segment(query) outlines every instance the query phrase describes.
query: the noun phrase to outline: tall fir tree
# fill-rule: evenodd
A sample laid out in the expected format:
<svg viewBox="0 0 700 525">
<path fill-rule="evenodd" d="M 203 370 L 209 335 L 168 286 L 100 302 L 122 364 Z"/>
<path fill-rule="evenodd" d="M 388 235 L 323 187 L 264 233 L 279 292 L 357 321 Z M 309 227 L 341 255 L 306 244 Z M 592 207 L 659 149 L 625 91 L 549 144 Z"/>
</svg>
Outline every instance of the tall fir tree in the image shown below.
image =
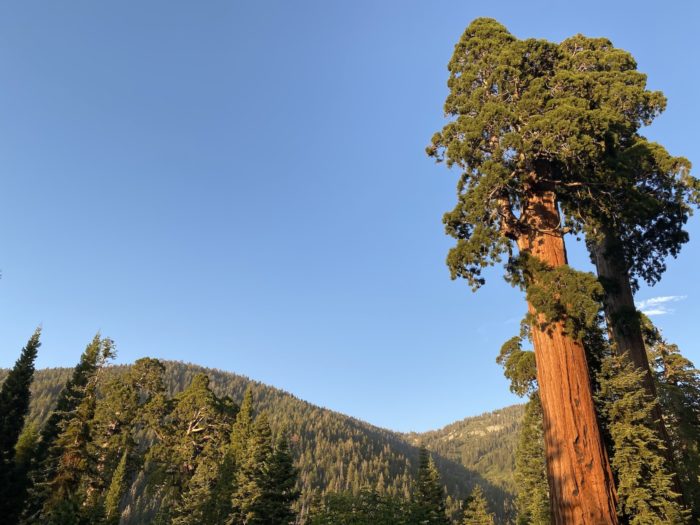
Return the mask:
<svg viewBox="0 0 700 525">
<path fill-rule="evenodd" d="M 541 407 L 537 393 L 533 392 L 525 407 L 525 413 L 521 424 L 515 456 L 515 470 L 514 477 L 517 490 L 516 505 L 518 525 L 549 525 L 551 521 L 549 494 L 546 472 L 546 457 L 545 457 Z"/>
<path fill-rule="evenodd" d="M 29 474 L 35 462 L 36 452 L 40 435 L 38 427 L 35 423 L 27 423 L 24 428 L 18 439 L 15 449 L 15 454 L 12 475 L 13 473 L 14 484 L 3 494 L 6 494 L 5 504 L 7 507 L 3 518 L 8 525 L 14 525 L 19 521 L 27 494 L 30 481 Z"/>
<path fill-rule="evenodd" d="M 15 446 L 24 425 L 25 418 L 29 410 L 30 396 L 30 388 L 35 369 L 34 364 L 40 344 L 40 337 L 41 331 L 38 327 L 22 350 L 20 357 L 8 374 L 0 390 L 0 467 L 4 470 L 10 468 L 15 452 Z"/>
<path fill-rule="evenodd" d="M 666 342 L 660 332 L 647 317 L 643 315 L 643 332 L 659 394 L 659 400 L 663 414 L 667 423 L 679 476 L 680 485 L 686 502 L 691 507 L 693 520 L 700 523 L 700 370 L 696 369 L 692 362 L 683 356 L 677 346 Z"/>
<path fill-rule="evenodd" d="M 18 516 L 18 510 L 22 504 L 26 487 L 26 458 L 19 465 L 15 461 L 15 451 L 28 413 L 31 394 L 30 389 L 35 369 L 34 364 L 40 344 L 40 337 L 41 331 L 38 327 L 22 351 L 20 356 L 6 378 L 0 390 L 0 494 L 4 494 L 0 501 L 0 514 L 5 522 L 11 525 L 17 522 Z"/>
<path fill-rule="evenodd" d="M 234 506 L 234 500 L 237 489 L 237 471 L 247 456 L 249 443 L 252 435 L 254 421 L 253 408 L 253 394 L 250 386 L 245 391 L 242 402 L 231 431 L 229 445 L 219 471 L 219 476 L 212 495 L 217 516 L 227 519 L 234 515 L 238 515 L 239 510 Z"/>
<path fill-rule="evenodd" d="M 94 515 L 91 508 L 86 505 L 89 496 L 90 484 L 89 480 L 94 466 L 90 452 L 92 422 L 95 414 L 98 392 L 99 373 L 108 360 L 114 356 L 113 346 L 110 340 L 101 345 L 100 358 L 94 372 L 88 380 L 82 393 L 80 402 L 62 423 L 61 430 L 54 443 L 50 452 L 56 459 L 52 473 L 42 487 L 46 495 L 39 517 L 43 521 L 51 524 L 93 522 L 101 520 L 101 514 Z"/>
<path fill-rule="evenodd" d="M 277 525 L 288 525 L 295 522 L 296 515 L 292 507 L 294 503 L 300 496 L 300 491 L 296 488 L 298 472 L 294 465 L 288 441 L 281 432 L 276 441 L 268 472 L 268 480 L 267 497 L 270 502 L 270 511 L 269 515 L 271 522 Z"/>
<path fill-rule="evenodd" d="M 87 346 L 73 372 L 71 377 L 59 394 L 56 406 L 43 427 L 29 474 L 30 478 L 26 501 L 23 506 L 21 522 L 28 525 L 39 521 L 49 500 L 56 503 L 47 507 L 51 512 L 52 520 L 65 520 L 66 525 L 76 515 L 78 505 L 73 497 L 59 501 L 52 491 L 54 486 L 60 486 L 57 476 L 61 458 L 68 462 L 68 457 L 62 445 L 69 444 L 68 438 L 59 443 L 59 437 L 67 431 L 72 419 L 71 431 L 80 436 L 82 432 L 77 411 L 81 407 L 81 416 L 87 415 L 91 409 L 89 399 L 84 405 L 85 397 L 91 393 L 91 386 L 98 371 L 114 354 L 114 345 L 110 339 L 101 337 L 99 332 Z M 65 468 L 72 468 L 69 463 L 64 463 Z"/>
<path fill-rule="evenodd" d="M 643 385 L 643 373 L 624 355 L 611 355 L 604 359 L 600 377 L 600 397 L 601 415 L 605 419 L 613 450 L 612 465 L 616 475 L 621 514 L 625 516 L 631 525 L 653 525 L 661 523 L 688 524 L 687 512 L 678 501 L 678 494 L 674 492 L 674 473 L 670 471 L 664 451 L 666 443 L 657 435 L 653 417 L 655 400 L 649 400 Z"/>
<path fill-rule="evenodd" d="M 235 492 L 233 496 L 233 512 L 229 524 L 260 525 L 270 523 L 271 505 L 269 498 L 269 473 L 272 459 L 274 452 L 272 440 L 272 435 L 267 415 L 263 413 L 256 417 L 252 429 L 246 448 L 246 455 L 237 463 L 236 484 Z"/>
<path fill-rule="evenodd" d="M 164 368 L 161 362 L 155 359 L 144 358 L 137 360 L 124 374 L 116 374 L 102 385 L 100 398 L 96 406 L 94 416 L 90 423 L 91 439 L 88 446 L 92 467 L 86 475 L 88 486 L 88 499 L 84 504 L 99 513 L 105 506 L 105 498 L 108 488 L 113 481 L 112 474 L 122 460 L 125 452 L 128 451 L 124 475 L 131 471 L 137 459 L 133 453 L 137 448 L 138 435 L 146 428 L 153 406 L 162 404 L 164 393 L 163 378 Z"/>
<path fill-rule="evenodd" d="M 307 521 L 308 525 L 418 525 L 413 516 L 410 502 L 399 498 L 380 494 L 368 487 L 363 487 L 355 494 L 348 492 L 326 494 L 320 501 L 315 504 Z"/>
<path fill-rule="evenodd" d="M 127 470 L 130 450 L 127 447 L 123 452 L 120 460 L 112 474 L 110 483 L 105 496 L 104 503 L 104 525 L 118 525 L 120 520 L 120 506 L 122 498 L 127 488 Z"/>
<path fill-rule="evenodd" d="M 549 490 L 547 478 L 542 409 L 537 389 L 535 357 L 533 352 L 522 348 L 523 340 L 529 338 L 528 324 L 524 321 L 521 326 L 521 334 L 508 340 L 502 347 L 497 362 L 503 366 L 505 375 L 510 381 L 510 390 L 520 397 L 529 396 L 520 428 L 515 456 L 515 470 L 517 525 L 549 525 L 551 521 Z"/>
<path fill-rule="evenodd" d="M 488 505 L 482 489 L 478 484 L 473 490 L 467 503 L 465 509 L 462 522 L 462 525 L 495 525 L 494 516 L 488 509 Z"/>
<path fill-rule="evenodd" d="M 252 390 L 249 386 L 246 390 L 231 433 L 230 442 L 230 451 L 234 464 L 241 463 L 247 455 L 247 449 L 252 436 L 254 423 L 253 402 L 253 394 Z"/>
<path fill-rule="evenodd" d="M 444 489 L 440 482 L 440 477 L 431 455 L 425 447 L 421 446 L 419 453 L 418 473 L 414 490 L 413 499 L 414 515 L 413 520 L 417 523 L 428 525 L 448 525 L 450 522 L 446 514 L 446 509 Z"/>
</svg>

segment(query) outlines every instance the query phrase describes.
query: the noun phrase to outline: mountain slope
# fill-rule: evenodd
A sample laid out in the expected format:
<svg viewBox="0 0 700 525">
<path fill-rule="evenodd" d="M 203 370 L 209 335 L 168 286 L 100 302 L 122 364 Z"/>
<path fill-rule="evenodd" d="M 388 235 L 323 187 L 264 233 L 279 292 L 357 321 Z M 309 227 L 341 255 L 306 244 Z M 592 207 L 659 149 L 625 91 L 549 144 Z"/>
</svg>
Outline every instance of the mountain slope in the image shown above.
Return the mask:
<svg viewBox="0 0 700 525">
<path fill-rule="evenodd" d="M 232 373 L 176 362 L 166 362 L 165 384 L 170 396 L 182 391 L 197 373 L 204 372 L 209 376 L 212 389 L 219 395 L 228 395 L 240 403 L 246 388 L 252 388 L 255 410 L 268 412 L 274 432 L 283 431 L 288 433 L 300 472 L 300 482 L 303 494 L 298 506 L 303 517 L 316 496 L 329 492 L 358 489 L 363 486 L 370 486 L 382 492 L 405 496 L 411 492 L 411 479 L 417 469 L 418 447 L 422 442 L 433 452 L 453 508 L 468 495 L 475 484 L 481 484 L 501 522 L 509 515 L 512 505 L 512 488 L 513 452 L 522 408 L 518 406 L 463 420 L 435 432 L 403 434 L 376 427 L 360 420 L 307 403 L 286 392 Z M 71 369 L 48 369 L 37 371 L 32 389 L 31 421 L 41 424 L 49 414 L 56 396 L 71 373 Z M 157 508 L 157 503 L 138 500 L 146 480 L 137 478 L 132 484 L 129 509 L 124 523 L 140 523 Z M 118 374 L 126 370 L 125 366 L 109 367 L 108 374 Z"/>
</svg>

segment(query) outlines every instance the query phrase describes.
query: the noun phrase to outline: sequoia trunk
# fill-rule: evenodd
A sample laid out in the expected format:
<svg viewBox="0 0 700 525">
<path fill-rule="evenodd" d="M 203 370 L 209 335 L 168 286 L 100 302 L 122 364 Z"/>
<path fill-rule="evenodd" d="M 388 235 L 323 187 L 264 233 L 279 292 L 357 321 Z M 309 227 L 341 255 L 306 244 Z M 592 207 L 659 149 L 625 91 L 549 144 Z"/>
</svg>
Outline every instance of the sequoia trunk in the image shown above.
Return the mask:
<svg viewBox="0 0 700 525">
<path fill-rule="evenodd" d="M 616 346 L 616 353 L 627 356 L 637 369 L 644 373 L 643 386 L 649 399 L 657 400 L 657 392 L 651 371 L 640 324 L 634 301 L 629 275 L 622 255 L 617 248 L 615 238 L 608 232 L 604 230 L 602 243 L 591 247 L 594 261 L 598 275 L 605 287 L 604 308 L 610 335 Z M 665 425 L 661 409 L 657 402 L 652 415 L 657 427 L 658 436 L 666 443 L 666 455 L 670 465 L 674 464 L 672 444 Z M 677 478 L 674 476 L 676 490 L 680 491 Z"/>
<path fill-rule="evenodd" d="M 553 522 L 557 525 L 614 525 L 618 523 L 616 511 L 616 495 L 612 473 L 594 407 L 592 386 L 584 346 L 564 330 L 563 322 L 552 323 L 544 330 L 535 322 L 531 328 L 537 367 L 537 376 L 543 412 L 544 434 Z M 518 239 L 519 250 L 530 254 L 550 266 L 555 267 L 567 264 L 567 259 L 555 194 L 548 189 L 534 188 L 522 217 L 528 227 Z M 529 311 L 536 316 L 538 312 L 529 304 Z"/>
</svg>

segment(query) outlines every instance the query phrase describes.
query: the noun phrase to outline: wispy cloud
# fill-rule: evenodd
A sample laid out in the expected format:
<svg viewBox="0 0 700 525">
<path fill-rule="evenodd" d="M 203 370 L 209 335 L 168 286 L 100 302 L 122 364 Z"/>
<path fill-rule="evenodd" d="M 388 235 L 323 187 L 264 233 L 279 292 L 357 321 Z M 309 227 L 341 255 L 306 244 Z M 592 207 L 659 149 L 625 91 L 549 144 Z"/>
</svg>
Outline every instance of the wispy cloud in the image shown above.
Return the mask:
<svg viewBox="0 0 700 525">
<path fill-rule="evenodd" d="M 639 301 L 636 304 L 637 308 L 643 313 L 648 316 L 661 315 L 673 313 L 675 310 L 670 304 L 681 301 L 687 298 L 687 296 L 682 296 L 659 296 Z"/>
</svg>

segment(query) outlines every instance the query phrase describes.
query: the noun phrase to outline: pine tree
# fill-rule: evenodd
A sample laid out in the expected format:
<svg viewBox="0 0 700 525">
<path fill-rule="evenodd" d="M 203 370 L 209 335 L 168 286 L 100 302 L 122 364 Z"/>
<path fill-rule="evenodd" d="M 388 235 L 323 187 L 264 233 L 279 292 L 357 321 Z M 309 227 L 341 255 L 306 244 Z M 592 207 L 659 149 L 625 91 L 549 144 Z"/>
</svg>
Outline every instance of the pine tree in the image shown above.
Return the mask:
<svg viewBox="0 0 700 525">
<path fill-rule="evenodd" d="M 230 443 L 230 448 L 231 454 L 234 464 L 241 463 L 247 455 L 247 448 L 253 432 L 254 421 L 253 410 L 252 390 L 249 386 L 246 390 L 231 433 Z"/>
<path fill-rule="evenodd" d="M 85 401 L 86 396 L 93 394 L 90 386 L 94 381 L 97 372 L 114 354 L 114 346 L 112 341 L 97 334 L 86 348 L 74 370 L 71 378 L 66 384 L 59 395 L 55 408 L 42 429 L 40 439 L 36 447 L 34 458 L 29 474 L 30 478 L 26 501 L 23 508 L 21 522 L 28 525 L 37 522 L 44 513 L 44 507 L 52 501 L 48 508 L 51 512 L 51 519 L 62 520 L 67 524 L 79 507 L 75 497 L 68 497 L 62 500 L 52 492 L 54 486 L 61 486 L 61 480 L 57 478 L 62 456 L 64 460 L 62 477 L 71 468 L 70 459 L 62 445 L 70 445 L 69 439 L 65 438 L 59 443 L 59 437 L 68 430 L 69 424 L 73 421 L 71 431 L 82 443 L 84 430 L 81 426 L 80 418 L 90 414 L 92 400 Z M 79 407 L 81 412 L 77 414 Z"/>
<path fill-rule="evenodd" d="M 124 449 L 120 460 L 112 474 L 111 481 L 106 493 L 104 501 L 104 507 L 105 525 L 118 525 L 120 517 L 120 503 L 123 495 L 126 489 L 127 473 L 127 465 L 129 457 L 129 449 Z"/>
<path fill-rule="evenodd" d="M 465 508 L 462 524 L 465 525 L 494 525 L 494 516 L 488 510 L 488 506 L 483 491 L 478 484 L 473 490 Z"/>
<path fill-rule="evenodd" d="M 218 467 L 224 457 L 229 441 L 229 434 L 236 408 L 228 398 L 219 399 L 210 389 L 208 376 L 201 373 L 195 376 L 188 388 L 175 397 L 169 405 L 170 409 L 158 428 L 153 428 L 158 440 L 149 450 L 148 461 L 157 465 L 158 475 L 154 476 L 161 490 L 168 494 L 158 519 L 164 523 L 184 524 L 207 523 L 213 511 L 210 493 L 216 482 Z"/>
<path fill-rule="evenodd" d="M 269 471 L 274 451 L 272 441 L 272 434 L 266 414 L 262 413 L 255 418 L 250 438 L 246 448 L 246 456 L 242 458 L 237 467 L 236 488 L 232 501 L 233 511 L 232 520 L 228 522 L 233 524 L 240 523 L 246 525 L 273 523 L 270 520 L 271 507 L 267 492 L 269 484 Z"/>
<path fill-rule="evenodd" d="M 551 521 L 549 493 L 546 472 L 546 463 L 542 422 L 542 411 L 538 395 L 534 391 L 525 407 L 525 413 L 522 421 L 515 458 L 515 484 L 517 488 L 517 495 L 516 504 L 518 525 L 549 525 Z"/>
<path fill-rule="evenodd" d="M 395 497 L 381 495 L 367 487 L 363 487 L 355 494 L 348 492 L 326 494 L 320 501 L 315 504 L 307 521 L 308 525 L 416 525 L 421 522 L 415 521 L 410 503 Z"/>
<path fill-rule="evenodd" d="M 296 515 L 291 507 L 301 494 L 296 488 L 298 472 L 294 465 L 288 442 L 281 433 L 276 442 L 268 471 L 268 492 L 266 496 L 270 502 L 270 522 L 279 525 L 288 525 L 295 522 Z"/>
<path fill-rule="evenodd" d="M 29 410 L 30 394 L 30 387 L 34 373 L 34 364 L 40 344 L 40 328 L 38 328 L 23 349 L 19 358 L 5 380 L 0 391 L 0 468 L 4 471 L 11 468 L 12 461 L 14 457 L 16 443 L 24 425 L 24 420 Z M 5 494 L 3 485 L 0 489 Z"/>
<path fill-rule="evenodd" d="M 624 356 L 612 356 L 604 359 L 600 380 L 601 415 L 606 421 L 614 452 L 611 460 L 617 479 L 618 495 L 620 499 L 620 510 L 628 519 L 630 525 L 649 525 L 661 523 L 687 524 L 687 514 L 678 502 L 678 494 L 673 491 L 673 473 L 669 471 L 664 451 L 665 444 L 656 432 L 653 417 L 655 401 L 649 399 L 642 384 L 643 372 L 639 370 Z"/>
<path fill-rule="evenodd" d="M 653 368 L 662 412 L 667 423 L 671 440 L 681 488 L 685 500 L 690 507 L 695 521 L 700 520 L 700 371 L 694 367 L 693 363 L 683 356 L 677 346 L 666 342 L 659 331 L 648 318 L 643 317 L 644 338 Z"/>
<path fill-rule="evenodd" d="M 231 516 L 240 516 L 240 510 L 235 505 L 234 499 L 237 492 L 237 472 L 247 456 L 254 423 L 252 390 L 249 386 L 245 392 L 230 435 L 230 443 L 219 471 L 219 479 L 213 493 L 217 515 L 226 517 L 227 519 Z"/>
<path fill-rule="evenodd" d="M 49 452 L 56 457 L 56 464 L 52 475 L 45 484 L 44 489 L 47 495 L 40 514 L 41 519 L 51 523 L 79 523 L 84 520 L 96 521 L 85 504 L 89 495 L 89 476 L 92 466 L 89 448 L 91 440 L 91 424 L 94 417 L 97 400 L 98 375 L 96 370 L 85 387 L 80 402 L 70 416 L 64 420 L 61 431 Z M 108 357 L 112 355 L 110 342 L 110 350 Z"/>
<path fill-rule="evenodd" d="M 116 375 L 106 382 L 101 389 L 101 397 L 97 403 L 94 416 L 90 423 L 91 440 L 88 445 L 92 468 L 86 473 L 89 499 L 85 504 L 98 512 L 105 507 L 104 499 L 109 486 L 113 481 L 112 474 L 122 460 L 125 452 L 136 450 L 138 434 L 146 427 L 154 409 L 152 405 L 161 406 L 164 394 L 163 378 L 164 368 L 161 362 L 155 359 L 145 358 L 136 361 L 125 373 Z M 126 471 L 131 470 L 135 457 L 127 457 Z"/>
<path fill-rule="evenodd" d="M 14 524 L 18 518 L 18 510 L 22 505 L 26 484 L 26 460 L 19 466 L 15 461 L 15 450 L 24 425 L 25 418 L 29 410 L 30 394 L 30 387 L 34 374 L 34 364 L 40 344 L 40 328 L 38 328 L 31 337 L 23 349 L 19 358 L 5 380 L 0 391 L 0 492 L 3 496 L 0 500 L 0 515 L 7 524 Z"/>
<path fill-rule="evenodd" d="M 449 523 L 446 513 L 445 499 L 444 490 L 440 482 L 439 474 L 431 456 L 427 449 L 422 445 L 419 451 L 419 457 L 418 474 L 413 497 L 414 513 L 414 522 L 427 525 L 440 524 L 445 525 Z"/>
</svg>

